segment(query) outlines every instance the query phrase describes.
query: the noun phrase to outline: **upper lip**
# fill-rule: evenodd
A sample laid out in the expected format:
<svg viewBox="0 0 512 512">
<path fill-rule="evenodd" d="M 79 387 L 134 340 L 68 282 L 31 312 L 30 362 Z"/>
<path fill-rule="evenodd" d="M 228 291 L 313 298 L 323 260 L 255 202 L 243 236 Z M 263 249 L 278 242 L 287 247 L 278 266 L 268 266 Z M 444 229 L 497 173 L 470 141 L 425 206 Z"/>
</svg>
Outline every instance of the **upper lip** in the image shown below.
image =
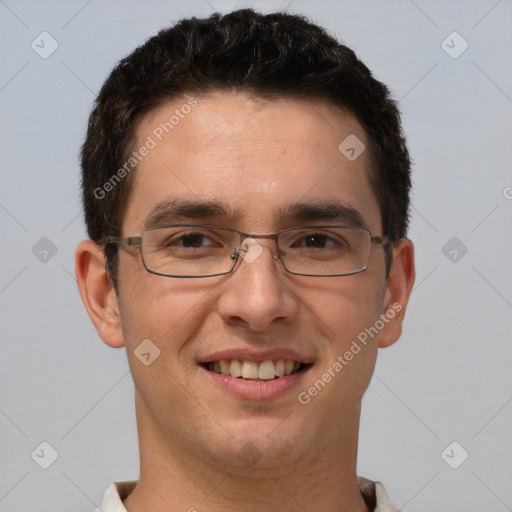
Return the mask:
<svg viewBox="0 0 512 512">
<path fill-rule="evenodd" d="M 309 364 L 313 362 L 313 358 L 300 354 L 293 349 L 285 348 L 273 348 L 265 350 L 243 349 L 229 349 L 215 352 L 199 360 L 200 365 L 201 364 L 223 360 L 231 360 L 235 359 L 243 361 L 254 361 L 258 363 L 269 360 L 288 359 L 305 364 Z"/>
</svg>

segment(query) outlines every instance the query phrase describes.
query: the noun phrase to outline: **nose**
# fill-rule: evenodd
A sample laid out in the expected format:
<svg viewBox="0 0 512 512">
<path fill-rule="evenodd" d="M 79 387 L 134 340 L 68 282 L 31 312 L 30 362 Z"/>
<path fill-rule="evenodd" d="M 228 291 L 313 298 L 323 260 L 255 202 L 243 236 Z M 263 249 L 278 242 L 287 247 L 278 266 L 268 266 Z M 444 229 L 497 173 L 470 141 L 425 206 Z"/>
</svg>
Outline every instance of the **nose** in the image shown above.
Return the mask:
<svg viewBox="0 0 512 512">
<path fill-rule="evenodd" d="M 224 322 L 230 325 L 241 326 L 253 332 L 263 332 L 275 324 L 292 322 L 296 317 L 298 309 L 298 299 L 292 291 L 286 276 L 275 252 L 275 242 L 269 240 L 259 242 L 252 238 L 247 238 L 237 250 L 238 258 L 242 261 L 238 261 L 236 267 L 223 284 L 224 288 L 218 302 L 218 311 Z"/>
</svg>

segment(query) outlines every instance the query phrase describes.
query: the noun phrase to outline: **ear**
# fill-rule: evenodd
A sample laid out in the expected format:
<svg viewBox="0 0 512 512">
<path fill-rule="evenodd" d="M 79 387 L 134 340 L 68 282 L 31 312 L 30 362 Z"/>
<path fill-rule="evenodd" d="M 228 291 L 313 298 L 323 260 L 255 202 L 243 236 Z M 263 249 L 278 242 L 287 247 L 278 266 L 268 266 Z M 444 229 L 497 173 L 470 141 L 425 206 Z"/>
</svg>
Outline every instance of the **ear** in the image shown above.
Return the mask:
<svg viewBox="0 0 512 512">
<path fill-rule="evenodd" d="M 110 347 L 117 348 L 124 346 L 124 339 L 121 327 L 118 302 L 113 285 L 106 270 L 106 264 L 103 247 L 90 240 L 83 240 L 77 247 L 75 259 L 75 270 L 80 296 L 90 318 L 96 328 L 101 339 Z"/>
<path fill-rule="evenodd" d="M 414 251 L 414 247 L 412 243 L 409 239 L 402 239 L 394 243 L 393 250 L 393 259 L 386 289 L 382 314 L 388 319 L 385 327 L 381 332 L 379 338 L 379 347 L 384 348 L 390 346 L 398 340 L 402 332 L 402 328 L 405 312 L 413 286 L 415 278 Z"/>
</svg>

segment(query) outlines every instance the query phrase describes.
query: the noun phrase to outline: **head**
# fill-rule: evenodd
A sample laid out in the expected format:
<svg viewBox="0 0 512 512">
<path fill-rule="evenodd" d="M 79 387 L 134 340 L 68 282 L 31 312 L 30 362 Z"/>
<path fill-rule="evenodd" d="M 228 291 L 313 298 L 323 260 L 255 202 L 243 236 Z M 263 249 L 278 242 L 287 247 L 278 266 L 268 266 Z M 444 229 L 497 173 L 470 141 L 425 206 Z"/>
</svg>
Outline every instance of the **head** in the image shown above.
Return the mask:
<svg viewBox="0 0 512 512">
<path fill-rule="evenodd" d="M 381 211 L 383 232 L 394 241 L 406 236 L 409 216 L 410 160 L 401 129 L 400 114 L 385 85 L 374 78 L 369 70 L 356 56 L 352 50 L 338 42 L 323 29 L 296 15 L 280 13 L 265 15 L 246 9 L 223 16 L 215 14 L 205 19 L 188 19 L 162 31 L 121 61 L 114 69 L 102 87 L 90 116 L 87 137 L 82 149 L 82 184 L 84 211 L 90 240 L 99 241 L 106 235 L 119 235 L 132 188 L 138 162 L 130 161 L 139 122 L 146 114 L 162 105 L 187 95 L 195 97 L 215 91 L 239 91 L 256 98 L 271 100 L 281 98 L 326 101 L 353 114 L 364 129 L 370 143 L 368 147 L 372 162 L 369 179 Z M 108 265 L 115 283 L 118 251 L 116 245 L 107 245 L 105 249 Z M 392 251 L 386 246 L 387 270 L 390 268 Z"/>
<path fill-rule="evenodd" d="M 172 453 L 194 451 L 229 468 L 242 464 L 240 454 L 249 441 L 256 447 L 266 468 L 301 458 L 333 441 L 344 425 L 356 428 L 361 399 L 372 375 L 378 346 L 388 346 L 400 337 L 403 316 L 414 278 L 412 246 L 406 237 L 409 207 L 410 161 L 401 129 L 399 112 L 385 85 L 376 80 L 354 52 L 302 17 L 281 13 L 262 15 L 248 9 L 222 15 L 184 20 L 152 37 L 116 66 L 101 89 L 92 112 L 82 153 L 82 185 L 85 216 L 90 240 L 81 244 L 77 253 L 77 274 L 83 301 L 104 342 L 113 347 L 126 346 L 136 389 L 139 422 Z M 328 212 L 341 206 L 357 213 L 374 236 L 389 237 L 390 243 L 373 247 L 366 271 L 343 277 L 308 277 L 286 274 L 276 257 L 274 240 L 261 240 L 262 253 L 254 262 L 241 261 L 230 275 L 195 279 L 162 277 L 145 272 L 138 250 L 104 243 L 105 236 L 137 236 L 146 225 L 168 219 L 227 227 L 262 235 L 295 226 L 332 223 Z M 249 397 L 216 384 L 208 363 L 247 358 L 289 359 L 301 362 L 301 381 L 275 397 Z M 137 349 L 145 338 L 160 355 L 146 367 L 137 357 Z M 362 154 L 351 160 L 338 147 L 349 137 L 354 137 Z M 320 380 L 328 380 L 306 395 L 298 396 Z M 338 359 L 352 350 L 351 359 Z"/>
</svg>

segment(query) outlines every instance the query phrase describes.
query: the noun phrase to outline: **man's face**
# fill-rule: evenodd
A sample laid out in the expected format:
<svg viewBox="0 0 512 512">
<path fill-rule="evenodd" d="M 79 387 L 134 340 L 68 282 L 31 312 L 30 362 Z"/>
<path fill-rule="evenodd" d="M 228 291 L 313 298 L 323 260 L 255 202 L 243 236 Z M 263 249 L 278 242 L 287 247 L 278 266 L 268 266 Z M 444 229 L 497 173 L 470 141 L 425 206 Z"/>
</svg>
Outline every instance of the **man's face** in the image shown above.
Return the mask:
<svg viewBox="0 0 512 512">
<path fill-rule="evenodd" d="M 381 245 L 373 245 L 368 270 L 356 275 L 337 277 L 307 277 L 288 274 L 275 256 L 275 240 L 260 239 L 261 252 L 253 262 L 241 260 L 231 274 L 216 277 L 179 279 L 153 275 L 144 270 L 139 253 L 120 249 L 118 276 L 120 317 L 135 385 L 138 420 L 142 434 L 158 440 L 159 450 L 197 457 L 231 467 L 243 467 L 251 456 L 259 459 L 259 467 L 276 467 L 326 451 L 344 430 L 357 430 L 360 402 L 370 380 L 376 357 L 378 336 L 374 337 L 337 372 L 306 405 L 299 398 L 348 351 L 361 332 L 374 325 L 386 308 L 385 256 Z M 122 235 L 139 235 L 158 204 L 216 203 L 219 211 L 197 208 L 177 218 L 171 210 L 150 223 L 199 223 L 228 227 L 249 233 L 268 234 L 297 225 L 345 224 L 349 219 L 318 215 L 319 206 L 336 203 L 358 212 L 374 236 L 382 236 L 379 206 L 369 184 L 371 163 L 368 149 L 352 162 L 337 147 L 352 133 L 369 148 L 366 134 L 354 116 L 321 102 L 290 100 L 260 102 L 242 94 L 220 93 L 197 98 L 198 104 L 158 141 L 154 129 L 166 122 L 187 100 L 171 102 L 145 116 L 138 127 L 135 150 L 151 137 L 158 143 L 139 164 L 123 224 Z M 237 360 L 251 364 L 282 359 L 304 363 L 298 373 L 267 381 L 231 377 L 211 371 L 208 363 Z M 146 338 L 159 348 L 161 355 L 146 367 L 133 353 Z M 296 205 L 311 205 L 310 213 L 290 216 Z"/>
</svg>

